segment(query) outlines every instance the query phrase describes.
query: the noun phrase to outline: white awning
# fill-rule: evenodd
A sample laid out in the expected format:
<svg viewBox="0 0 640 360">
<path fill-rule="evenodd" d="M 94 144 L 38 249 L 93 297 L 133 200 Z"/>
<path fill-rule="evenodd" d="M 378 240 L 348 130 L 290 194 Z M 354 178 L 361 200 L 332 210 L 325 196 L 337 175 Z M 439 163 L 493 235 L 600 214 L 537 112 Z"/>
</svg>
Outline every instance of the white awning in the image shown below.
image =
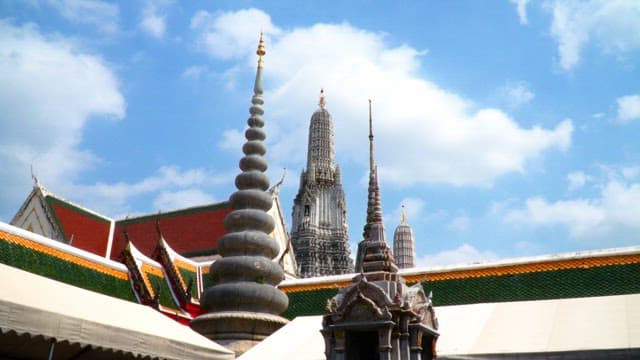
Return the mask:
<svg viewBox="0 0 640 360">
<path fill-rule="evenodd" d="M 149 307 L 100 294 L 59 282 L 2 264 L 0 266 L 0 353 L 10 357 L 46 359 L 53 345 L 53 358 L 102 359 L 146 357 L 164 359 L 235 359 L 234 353 Z"/>
<path fill-rule="evenodd" d="M 457 358 L 453 355 L 508 354 L 576 353 L 598 352 L 640 348 L 640 294 L 581 298 L 461 305 L 435 308 L 440 324 L 439 331 L 441 335 L 437 343 L 438 354 Z"/>
<path fill-rule="evenodd" d="M 640 352 L 640 294 L 612 296 L 461 305 L 436 307 L 435 311 L 439 321 L 437 348 L 438 359 L 491 359 L 500 358 L 541 359 L 612 358 L 635 358 Z M 306 316 L 295 319 L 241 356 L 238 360 L 279 359 L 315 360 L 324 359 L 324 341 L 320 331 L 322 327 L 322 316 Z"/>
<path fill-rule="evenodd" d="M 324 352 L 325 348 L 323 337 L 320 332 L 322 325 L 322 316 L 303 316 L 297 317 L 264 340 L 240 356 L 238 360 L 288 359 L 303 360 L 322 360 L 326 359 Z"/>
</svg>

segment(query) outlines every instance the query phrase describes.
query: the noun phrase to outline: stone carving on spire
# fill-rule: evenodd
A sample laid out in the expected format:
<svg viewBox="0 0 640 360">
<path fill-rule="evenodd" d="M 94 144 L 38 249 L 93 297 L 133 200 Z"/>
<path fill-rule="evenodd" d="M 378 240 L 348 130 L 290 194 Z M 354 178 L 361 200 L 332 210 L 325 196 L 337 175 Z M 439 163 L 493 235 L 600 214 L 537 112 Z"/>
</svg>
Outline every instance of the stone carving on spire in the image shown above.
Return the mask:
<svg viewBox="0 0 640 360">
<path fill-rule="evenodd" d="M 268 192 L 269 180 L 264 173 L 267 169 L 267 163 L 263 156 L 266 152 L 263 113 L 263 92 L 262 81 L 263 57 L 266 53 L 262 33 L 257 53 L 259 57 L 249 118 L 247 122 L 249 127 L 245 132 L 246 141 L 242 148 L 245 155 L 238 164 L 242 172 L 235 179 L 237 191 L 231 195 L 229 201 L 233 210 L 224 218 L 224 225 L 228 233 L 218 240 L 217 247 L 222 258 L 211 264 L 210 275 L 214 284 L 203 292 L 201 303 L 205 313 L 192 321 L 190 325 L 194 330 L 215 341 L 235 351 L 238 356 L 285 324 L 287 320 L 279 315 L 288 307 L 288 298 L 283 292 L 275 287 L 284 277 L 283 269 L 273 259 L 279 252 L 279 247 L 276 241 L 269 235 L 275 227 L 274 219 L 266 212 L 272 207 L 272 195 Z"/>
<path fill-rule="evenodd" d="M 348 273 L 354 271 L 348 241 L 348 229 L 346 223 L 346 203 L 339 168 L 335 160 L 333 125 L 331 114 L 327 111 L 323 88 L 320 93 L 319 107 L 312 115 L 309 130 L 307 162 L 306 170 L 301 175 L 299 191 L 293 203 L 291 237 L 300 277 L 308 277 Z"/>
</svg>

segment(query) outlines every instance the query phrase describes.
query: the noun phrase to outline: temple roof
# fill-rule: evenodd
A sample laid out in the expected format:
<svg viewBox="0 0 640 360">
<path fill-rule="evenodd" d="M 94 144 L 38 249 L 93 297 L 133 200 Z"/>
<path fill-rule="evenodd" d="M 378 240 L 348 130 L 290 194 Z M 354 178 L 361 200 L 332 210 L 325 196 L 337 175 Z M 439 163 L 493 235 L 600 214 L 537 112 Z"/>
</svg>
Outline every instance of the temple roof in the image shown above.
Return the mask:
<svg viewBox="0 0 640 360">
<path fill-rule="evenodd" d="M 158 242 L 158 237 L 155 223 L 160 222 L 162 229 L 163 235 L 172 246 L 175 251 L 185 256 L 208 255 L 215 254 L 216 241 L 226 233 L 223 224 L 224 217 L 232 210 L 227 201 L 218 203 L 200 206 L 196 206 L 169 212 L 152 214 L 120 220 L 116 222 L 113 244 L 110 257 L 116 258 L 126 245 L 124 234 L 125 229 L 138 249 L 145 255 L 150 256 L 153 252 Z"/>
<path fill-rule="evenodd" d="M 14 217 L 11 223 L 17 226 L 66 243 L 101 256 L 108 256 L 110 235 L 113 227 L 113 220 L 63 198 L 50 192 L 37 182 L 32 191 Z"/>
<path fill-rule="evenodd" d="M 126 267 L 122 264 L 74 247 L 4 223 L 0 222 L 0 263 L 31 272 L 52 279 L 72 285 L 129 301 L 137 301 L 129 281 L 129 275 Z"/>
<path fill-rule="evenodd" d="M 232 211 L 228 201 L 189 207 L 168 212 L 148 214 L 115 220 L 72 202 L 49 191 L 37 181 L 32 190 L 11 222 L 13 225 L 92 253 L 116 260 L 126 245 L 124 230 L 128 232 L 137 249 L 147 256 L 152 256 L 158 243 L 156 224 L 161 223 L 164 238 L 174 251 L 182 256 L 204 260 L 215 258 L 217 241 L 226 233 L 223 223 L 226 215 Z M 288 274 L 295 274 L 295 258 L 288 244 L 289 240 L 278 192 L 278 184 L 269 190 L 274 200 L 273 207 L 267 212 L 275 219 L 276 227 L 272 235 L 279 243 L 281 250 L 278 257 Z"/>
<path fill-rule="evenodd" d="M 433 292 L 433 302 L 436 307 L 451 305 L 513 301 L 521 301 L 616 295 L 640 293 L 640 283 L 636 280 L 640 275 L 640 246 L 510 259 L 479 264 L 401 269 L 399 273 L 409 285 L 421 283 L 426 293 Z M 285 316 L 289 318 L 305 315 L 321 315 L 325 313 L 326 300 L 337 294 L 338 290 L 351 284 L 355 274 L 340 275 L 305 279 L 285 280 L 278 286 L 290 297 L 290 304 Z"/>
</svg>

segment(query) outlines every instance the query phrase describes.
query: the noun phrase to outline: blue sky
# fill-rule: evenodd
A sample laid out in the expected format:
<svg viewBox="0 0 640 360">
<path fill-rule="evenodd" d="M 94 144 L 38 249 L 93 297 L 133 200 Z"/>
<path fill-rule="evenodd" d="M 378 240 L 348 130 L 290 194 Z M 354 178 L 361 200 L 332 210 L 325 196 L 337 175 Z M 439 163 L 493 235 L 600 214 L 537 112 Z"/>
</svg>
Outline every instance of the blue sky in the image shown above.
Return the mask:
<svg viewBox="0 0 640 360">
<path fill-rule="evenodd" d="M 640 242 L 640 61 L 640 1 L 352 1 L 348 2 L 156 1 L 0 1 L 0 180 L 0 220 L 9 222 L 32 187 L 31 166 L 43 185 L 55 193 L 111 217 L 170 210 L 226 199 L 232 193 L 252 91 L 258 33 L 266 33 L 265 102 L 271 182 L 276 183 L 287 168 L 281 195 L 288 219 L 305 160 L 308 125 L 322 87 L 334 122 L 337 158 L 343 173 L 352 248 L 361 238 L 366 206 L 367 144 L 367 100 L 372 98 L 377 157 L 388 241 L 399 221 L 402 203 L 416 235 L 418 264 L 427 266 L 633 245 Z"/>
</svg>

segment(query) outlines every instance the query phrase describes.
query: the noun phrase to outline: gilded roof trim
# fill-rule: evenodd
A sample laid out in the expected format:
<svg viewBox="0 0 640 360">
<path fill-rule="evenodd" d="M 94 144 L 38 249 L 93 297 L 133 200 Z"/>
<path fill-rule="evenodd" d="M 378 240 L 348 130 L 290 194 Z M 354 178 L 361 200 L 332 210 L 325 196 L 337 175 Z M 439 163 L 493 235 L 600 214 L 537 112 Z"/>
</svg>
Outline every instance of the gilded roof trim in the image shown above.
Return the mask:
<svg viewBox="0 0 640 360">
<path fill-rule="evenodd" d="M 116 269 L 107 265 L 101 264 L 79 256 L 37 242 L 23 237 L 0 230 L 0 238 L 23 247 L 42 253 L 50 255 L 62 260 L 87 268 L 94 270 L 98 272 L 124 280 L 129 280 L 128 272 Z"/>
<path fill-rule="evenodd" d="M 632 248 L 606 250 L 581 254 L 561 255 L 554 257 L 542 257 L 522 260 L 512 259 L 511 263 L 503 262 L 496 264 L 480 264 L 469 266 L 452 267 L 444 269 L 410 269 L 400 272 L 407 283 L 414 283 L 424 281 L 438 281 L 511 275 L 555 271 L 570 269 L 586 269 L 607 266 L 615 266 L 640 263 L 640 248 L 634 247 Z M 289 284 L 285 282 L 280 284 L 279 288 L 286 293 L 293 293 L 312 290 L 342 288 L 351 283 L 351 278 L 357 274 L 347 274 L 334 279 L 315 278 L 303 279 L 306 281 L 292 280 Z"/>
</svg>

